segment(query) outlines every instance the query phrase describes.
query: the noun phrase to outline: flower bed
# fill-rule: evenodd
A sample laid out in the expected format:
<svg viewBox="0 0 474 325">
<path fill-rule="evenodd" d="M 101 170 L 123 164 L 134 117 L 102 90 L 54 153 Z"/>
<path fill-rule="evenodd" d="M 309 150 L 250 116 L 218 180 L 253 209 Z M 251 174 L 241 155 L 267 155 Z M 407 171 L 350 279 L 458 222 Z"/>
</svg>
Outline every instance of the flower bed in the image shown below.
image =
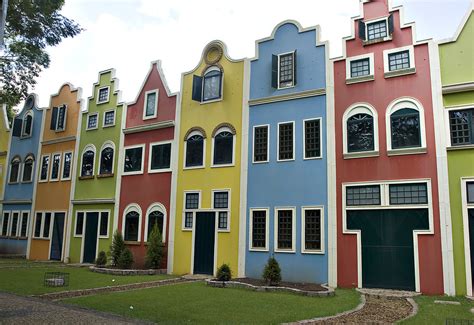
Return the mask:
<svg viewBox="0 0 474 325">
<path fill-rule="evenodd" d="M 133 275 L 149 275 L 166 274 L 168 270 L 164 269 L 119 269 L 103 267 L 90 266 L 89 269 L 93 272 L 105 274 L 120 275 L 128 276 Z"/>
</svg>

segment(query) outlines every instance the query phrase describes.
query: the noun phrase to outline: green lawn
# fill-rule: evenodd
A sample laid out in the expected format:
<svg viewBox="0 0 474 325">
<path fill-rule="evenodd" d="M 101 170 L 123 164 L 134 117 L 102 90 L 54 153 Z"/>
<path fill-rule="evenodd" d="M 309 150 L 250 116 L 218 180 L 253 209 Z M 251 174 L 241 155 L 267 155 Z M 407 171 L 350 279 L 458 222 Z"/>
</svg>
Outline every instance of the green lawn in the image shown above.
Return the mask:
<svg viewBox="0 0 474 325">
<path fill-rule="evenodd" d="M 65 302 L 82 306 L 88 308 L 161 323 L 199 323 L 203 324 L 216 323 L 244 323 L 273 324 L 331 315 L 354 308 L 360 303 L 359 294 L 353 290 L 336 290 L 336 297 L 307 297 L 286 293 L 275 293 L 257 292 L 244 289 L 218 288 L 208 287 L 202 282 L 195 283 L 181 284 L 141 290 L 97 295 L 63 300 Z"/>
<path fill-rule="evenodd" d="M 470 308 L 474 308 L 474 302 L 473 302 L 463 297 L 454 298 L 446 297 L 418 296 L 414 298 L 419 307 L 418 314 L 414 317 L 400 323 L 402 324 L 431 324 L 429 325 L 445 324 L 447 318 L 452 319 L 474 320 L 474 314 L 470 312 Z M 435 304 L 434 300 L 444 300 L 457 301 L 461 303 L 461 305 L 451 305 Z"/>
<path fill-rule="evenodd" d="M 172 277 L 167 275 L 121 276 L 102 274 L 92 272 L 87 268 L 69 267 L 54 263 L 50 265 L 44 263 L 38 264 L 33 267 L 19 267 L 16 265 L 11 268 L 0 267 L 0 291 L 4 291 L 24 295 L 33 295 L 51 292 L 80 289 L 110 286 L 159 280 Z M 69 272 L 70 281 L 68 287 L 59 287 L 53 288 L 44 286 L 44 272 Z"/>
</svg>

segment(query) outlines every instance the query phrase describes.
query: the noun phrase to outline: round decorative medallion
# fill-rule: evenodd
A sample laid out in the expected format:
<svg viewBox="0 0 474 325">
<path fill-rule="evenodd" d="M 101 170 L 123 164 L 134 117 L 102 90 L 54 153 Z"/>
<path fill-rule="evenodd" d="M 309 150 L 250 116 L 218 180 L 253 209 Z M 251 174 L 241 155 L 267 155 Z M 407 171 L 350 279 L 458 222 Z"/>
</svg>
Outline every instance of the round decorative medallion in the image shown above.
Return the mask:
<svg viewBox="0 0 474 325">
<path fill-rule="evenodd" d="M 205 62 L 209 65 L 215 64 L 216 63 L 221 59 L 223 52 L 222 48 L 219 46 L 215 44 L 214 44 L 209 47 L 205 56 Z"/>
<path fill-rule="evenodd" d="M 28 97 L 25 102 L 24 107 L 24 108 L 28 110 L 28 109 L 32 109 L 34 105 L 34 96 L 32 95 Z"/>
</svg>

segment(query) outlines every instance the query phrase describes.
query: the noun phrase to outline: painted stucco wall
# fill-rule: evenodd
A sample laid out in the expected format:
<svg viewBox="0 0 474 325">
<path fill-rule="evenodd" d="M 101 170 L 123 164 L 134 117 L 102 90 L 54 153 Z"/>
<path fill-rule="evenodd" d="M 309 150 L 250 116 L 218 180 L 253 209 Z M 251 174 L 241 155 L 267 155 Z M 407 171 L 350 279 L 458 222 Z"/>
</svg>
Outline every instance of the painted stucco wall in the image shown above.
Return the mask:
<svg viewBox="0 0 474 325">
<path fill-rule="evenodd" d="M 246 277 L 260 278 L 268 258 L 273 254 L 282 268 L 282 278 L 287 281 L 323 283 L 328 283 L 327 232 L 328 222 L 324 222 L 324 250 L 322 254 L 312 254 L 302 253 L 302 207 L 323 206 L 325 220 L 327 216 L 327 192 L 326 115 L 326 95 L 289 100 L 261 105 L 250 106 L 249 119 L 248 171 L 247 190 L 246 269 Z M 258 58 L 251 61 L 250 92 L 250 100 L 286 94 L 295 94 L 303 91 L 326 90 L 326 58 L 325 45 L 317 46 L 316 29 L 300 32 L 296 24 L 288 22 L 277 27 L 273 39 L 258 43 Z M 296 207 L 296 228 L 295 253 L 285 253 L 275 252 L 275 207 Z M 290 52 L 296 50 L 297 80 L 295 87 L 278 90 L 271 86 L 272 55 Z M 251 208 L 269 208 L 269 251 L 265 252 L 250 251 L 249 240 L 251 217 L 250 212 Z M 303 144 L 304 119 L 321 118 L 322 134 L 321 159 L 303 160 Z M 277 162 L 278 122 L 295 121 L 294 134 L 295 138 L 294 161 Z M 253 149 L 253 126 L 269 124 L 269 162 L 254 164 L 252 155 Z"/>
<path fill-rule="evenodd" d="M 0 198 L 3 198 L 4 184 L 5 179 L 7 174 L 7 163 L 8 146 L 10 138 L 10 133 L 11 135 L 9 124 L 8 117 L 7 119 L 6 105 L 0 105 L 0 110 L 1 108 L 0 115 Z"/>
</svg>

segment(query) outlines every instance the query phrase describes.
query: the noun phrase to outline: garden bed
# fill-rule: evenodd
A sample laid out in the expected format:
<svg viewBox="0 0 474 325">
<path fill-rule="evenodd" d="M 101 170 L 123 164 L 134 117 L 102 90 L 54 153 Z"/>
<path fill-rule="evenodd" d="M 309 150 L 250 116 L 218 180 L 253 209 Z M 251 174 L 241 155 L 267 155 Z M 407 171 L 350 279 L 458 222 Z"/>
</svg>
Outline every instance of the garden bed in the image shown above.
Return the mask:
<svg viewBox="0 0 474 325">
<path fill-rule="evenodd" d="M 318 284 L 304 283 L 280 282 L 279 286 L 268 286 L 265 281 L 257 279 L 243 278 L 237 278 L 230 281 L 219 281 L 215 279 L 206 280 L 207 285 L 214 287 L 219 287 L 223 288 L 227 287 L 251 289 L 256 291 L 277 292 L 289 292 L 307 296 L 334 296 L 334 290 L 326 286 Z"/>
<path fill-rule="evenodd" d="M 90 266 L 89 269 L 93 272 L 105 274 L 118 275 L 118 276 L 122 275 L 126 276 L 135 275 L 151 275 L 166 274 L 168 270 L 164 269 L 121 269 L 102 267 Z"/>
</svg>

